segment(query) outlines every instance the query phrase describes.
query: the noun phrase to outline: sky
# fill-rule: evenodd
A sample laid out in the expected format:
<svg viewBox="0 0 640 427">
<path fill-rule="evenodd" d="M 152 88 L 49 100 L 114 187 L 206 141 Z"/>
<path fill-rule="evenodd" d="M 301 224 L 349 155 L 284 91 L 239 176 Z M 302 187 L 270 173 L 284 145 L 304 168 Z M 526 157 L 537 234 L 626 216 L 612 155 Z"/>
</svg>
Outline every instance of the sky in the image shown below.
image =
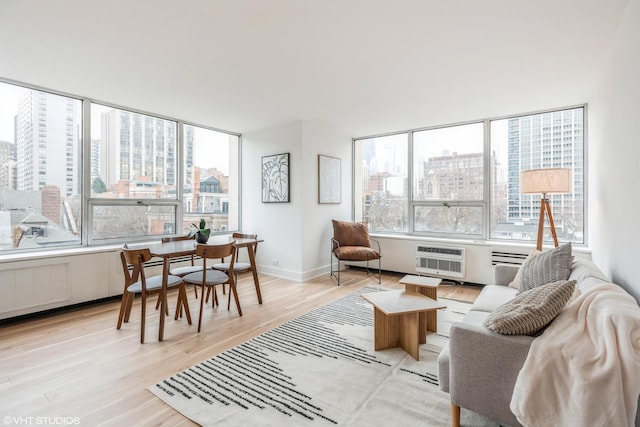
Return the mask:
<svg viewBox="0 0 640 427">
<path fill-rule="evenodd" d="M 14 85 L 10 85 L 0 82 L 0 140 L 5 141 L 14 142 L 14 118 L 17 112 L 17 108 L 21 95 L 25 93 L 28 90 Z"/>
</svg>

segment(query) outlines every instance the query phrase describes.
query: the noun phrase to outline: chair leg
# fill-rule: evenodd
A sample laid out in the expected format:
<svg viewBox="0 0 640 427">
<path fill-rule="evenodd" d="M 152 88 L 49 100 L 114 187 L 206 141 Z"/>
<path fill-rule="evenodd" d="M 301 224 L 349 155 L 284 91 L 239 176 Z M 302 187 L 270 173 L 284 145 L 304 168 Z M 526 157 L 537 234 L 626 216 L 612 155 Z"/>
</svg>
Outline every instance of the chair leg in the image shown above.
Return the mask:
<svg viewBox="0 0 640 427">
<path fill-rule="evenodd" d="M 145 328 L 146 310 L 146 293 L 142 291 L 141 296 L 141 337 L 139 342 L 144 343 Z"/>
<path fill-rule="evenodd" d="M 130 316 L 132 309 L 135 297 L 135 294 L 130 293 L 128 296 L 127 301 L 127 305 L 125 313 L 124 322 L 127 323 L 129 322 Z"/>
<path fill-rule="evenodd" d="M 177 320 L 179 313 L 182 318 L 182 312 L 183 308 L 184 308 L 187 319 L 189 325 L 193 324 L 192 323 L 186 290 L 185 285 L 181 284 L 178 291 L 178 299 L 175 320 Z"/>
<path fill-rule="evenodd" d="M 332 277 L 334 275 L 333 270 L 333 254 L 331 251 L 330 256 L 330 277 Z"/>
<path fill-rule="evenodd" d="M 122 297 L 120 309 L 118 319 L 117 325 L 117 329 L 120 329 L 126 313 L 128 302 L 129 293 L 125 290 L 125 291 Z"/>
<path fill-rule="evenodd" d="M 174 317 L 174 320 L 176 320 L 183 317 L 183 312 L 182 299 L 179 291 L 178 299 L 177 300 L 176 309 Z"/>
<path fill-rule="evenodd" d="M 199 318 L 198 325 L 198 332 L 202 331 L 201 330 L 202 319 L 204 303 L 205 301 L 204 295 L 205 295 L 204 285 L 203 284 L 201 292 L 201 296 L 200 301 L 201 299 L 200 306 Z"/>
</svg>

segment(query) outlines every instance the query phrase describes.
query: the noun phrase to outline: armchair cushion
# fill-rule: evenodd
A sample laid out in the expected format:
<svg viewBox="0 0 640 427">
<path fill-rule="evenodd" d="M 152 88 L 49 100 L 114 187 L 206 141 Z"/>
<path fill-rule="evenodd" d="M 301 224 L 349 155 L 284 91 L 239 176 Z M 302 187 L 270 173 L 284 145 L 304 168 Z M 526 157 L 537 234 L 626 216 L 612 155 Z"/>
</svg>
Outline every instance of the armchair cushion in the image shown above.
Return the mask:
<svg viewBox="0 0 640 427">
<path fill-rule="evenodd" d="M 356 246 L 341 246 L 333 251 L 337 258 L 344 261 L 363 261 L 374 260 L 380 258 L 380 254 L 376 251 L 370 247 Z"/>
<path fill-rule="evenodd" d="M 340 246 L 353 246 L 370 247 L 368 228 L 367 222 L 351 222 L 332 220 L 334 232 L 333 238 L 338 242 Z"/>
</svg>

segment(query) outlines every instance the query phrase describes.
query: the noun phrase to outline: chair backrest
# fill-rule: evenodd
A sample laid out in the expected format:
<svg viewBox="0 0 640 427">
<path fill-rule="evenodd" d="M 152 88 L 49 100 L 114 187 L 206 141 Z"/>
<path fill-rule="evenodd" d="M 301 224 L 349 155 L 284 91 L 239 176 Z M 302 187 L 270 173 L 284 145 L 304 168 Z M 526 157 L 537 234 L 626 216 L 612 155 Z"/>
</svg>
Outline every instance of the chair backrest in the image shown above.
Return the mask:
<svg viewBox="0 0 640 427">
<path fill-rule="evenodd" d="M 233 270 L 236 254 L 235 244 L 234 246 L 235 241 L 233 241 L 228 243 L 216 245 L 198 244 L 196 248 L 196 254 L 203 258 L 203 269 L 206 270 L 206 263 L 207 259 L 218 258 L 222 259 L 230 256 L 228 275 L 233 275 Z"/>
<path fill-rule="evenodd" d="M 237 232 L 234 232 L 232 235 L 233 238 L 242 239 L 257 239 L 257 234 L 249 234 Z M 255 255 L 257 251 L 257 243 L 251 246 L 255 257 Z"/>
<path fill-rule="evenodd" d="M 125 278 L 125 293 L 128 286 L 138 280 L 141 280 L 143 292 L 146 290 L 146 279 L 144 273 L 144 262 L 150 261 L 151 257 L 150 248 L 130 249 L 125 244 L 120 254 Z M 129 265 L 133 265 L 133 269 L 131 273 L 129 271 Z"/>
<path fill-rule="evenodd" d="M 163 237 L 161 240 L 162 243 L 166 243 L 178 241 L 193 240 L 197 239 L 196 238 L 195 234 L 192 236 L 183 236 Z M 195 255 L 192 254 L 190 257 L 191 259 L 191 266 L 195 265 Z"/>
<path fill-rule="evenodd" d="M 353 222 L 332 220 L 333 228 L 334 231 L 333 240 L 337 242 L 340 246 L 355 246 L 370 247 L 370 241 L 367 222 Z M 332 248 L 332 250 L 335 250 L 335 242 Z"/>
<path fill-rule="evenodd" d="M 251 239 L 255 239 L 257 238 L 257 234 L 248 234 L 236 232 L 235 231 L 232 235 L 233 238 L 240 238 Z"/>
<path fill-rule="evenodd" d="M 195 240 L 196 236 L 194 235 L 192 236 L 182 236 L 164 237 L 161 239 L 162 243 L 166 243 L 175 241 L 194 240 Z"/>
</svg>

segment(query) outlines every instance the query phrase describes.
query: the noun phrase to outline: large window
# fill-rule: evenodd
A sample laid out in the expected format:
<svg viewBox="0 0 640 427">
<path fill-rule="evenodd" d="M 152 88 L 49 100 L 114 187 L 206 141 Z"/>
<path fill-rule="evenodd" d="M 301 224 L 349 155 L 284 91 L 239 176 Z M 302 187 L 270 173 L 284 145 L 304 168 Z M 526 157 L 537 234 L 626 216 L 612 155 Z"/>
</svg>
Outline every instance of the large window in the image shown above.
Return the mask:
<svg viewBox="0 0 640 427">
<path fill-rule="evenodd" d="M 238 229 L 239 174 L 238 170 L 239 164 L 238 154 L 239 150 L 239 137 L 225 133 L 196 126 L 184 125 L 184 132 L 185 149 L 183 199 L 184 212 L 183 231 L 187 230 L 192 223 L 197 224 L 200 218 L 204 218 L 213 232 L 221 232 Z"/>
<path fill-rule="evenodd" d="M 19 249 L 33 249 L 77 245 L 81 243 L 81 227 L 82 127 L 82 100 L 0 82 L 0 251 Z"/>
<path fill-rule="evenodd" d="M 560 240 L 584 244 L 584 107 L 559 111 L 555 111 L 491 121 L 491 151 L 495 156 L 492 173 L 494 180 L 494 194 L 490 227 L 490 237 L 495 239 L 536 240 L 541 198 L 540 194 L 520 194 L 520 172 L 524 170 L 546 168 L 568 168 L 572 170 L 572 194 L 551 194 L 547 196 L 550 202 L 556 231 Z M 550 239 L 547 229 L 546 239 Z"/>
<path fill-rule="evenodd" d="M 541 196 L 520 194 L 520 172 L 530 169 L 560 167 L 572 169 L 573 189 L 571 194 L 551 195 L 550 199 L 559 240 L 584 244 L 584 107 L 570 109 L 498 119 L 488 119 L 474 123 L 408 131 L 403 133 L 354 140 L 354 199 L 356 218 L 369 221 L 371 232 L 384 233 L 392 232 L 439 237 L 530 241 L 536 239 Z"/>
<path fill-rule="evenodd" d="M 189 224 L 204 218 L 212 229 L 221 232 L 237 230 L 239 226 L 239 136 L 185 123 L 175 120 L 93 102 L 80 97 L 67 96 L 0 81 L 0 251 L 33 250 L 96 243 L 122 242 L 166 235 L 186 233 Z M 90 141 L 83 141 L 83 135 L 90 137 Z"/>
<path fill-rule="evenodd" d="M 408 194 L 407 190 L 408 170 L 408 133 L 400 134 L 359 140 L 355 145 L 355 157 L 360 163 L 355 165 L 355 185 L 354 192 L 358 204 L 361 208 L 359 212 L 362 218 L 367 220 L 372 230 L 386 232 L 408 232 Z"/>
<path fill-rule="evenodd" d="M 93 241 L 172 234 L 176 232 L 177 199 L 176 184 L 177 162 L 177 122 L 93 103 L 91 103 L 91 118 L 91 236 Z"/>
<path fill-rule="evenodd" d="M 413 210 L 414 232 L 433 232 L 451 234 L 482 235 L 484 183 L 483 162 L 483 123 L 472 124 L 417 131 L 413 133 Z"/>
</svg>

